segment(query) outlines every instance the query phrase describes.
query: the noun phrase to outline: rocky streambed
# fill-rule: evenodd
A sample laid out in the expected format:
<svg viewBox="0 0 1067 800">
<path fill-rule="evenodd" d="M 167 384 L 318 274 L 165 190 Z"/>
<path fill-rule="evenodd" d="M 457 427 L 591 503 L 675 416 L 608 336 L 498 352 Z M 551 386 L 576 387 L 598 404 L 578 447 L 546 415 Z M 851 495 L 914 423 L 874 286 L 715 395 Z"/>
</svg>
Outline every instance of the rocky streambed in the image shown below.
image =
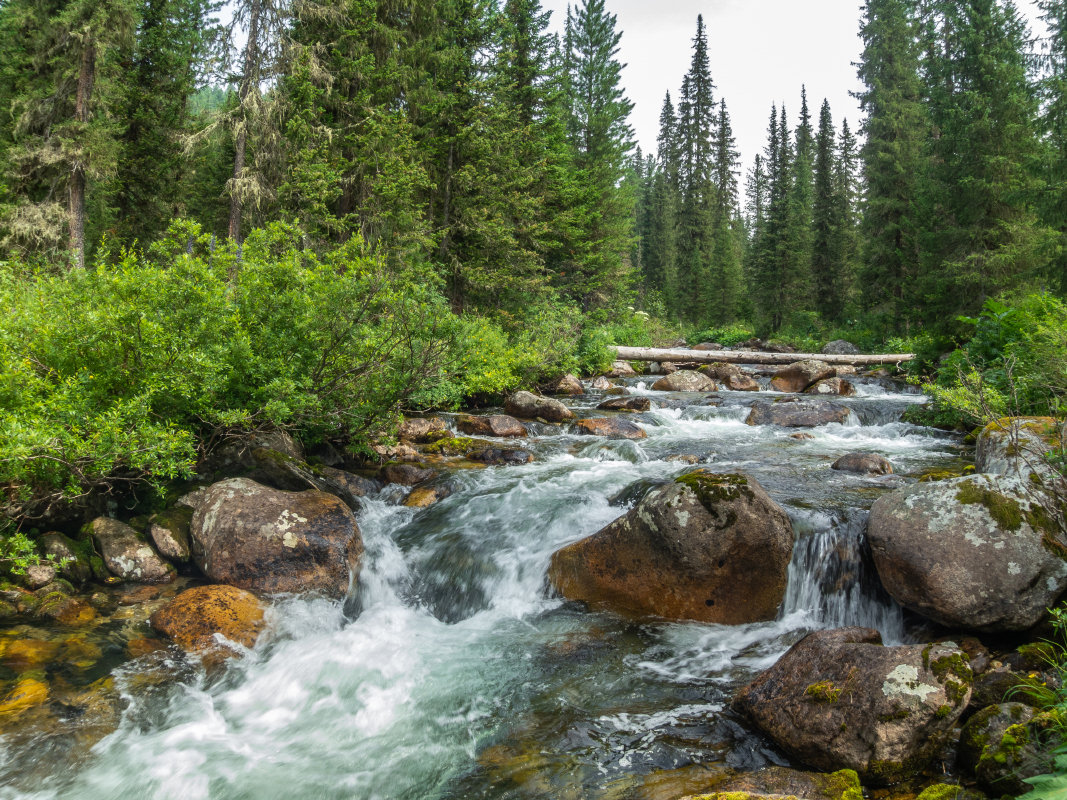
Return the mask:
<svg viewBox="0 0 1067 800">
<path fill-rule="evenodd" d="M 519 394 L 497 413 L 412 420 L 377 471 L 357 475 L 326 450 L 306 455 L 280 439 L 221 453 L 211 468 L 222 481 L 187 496 L 178 518 L 131 520 L 135 541 L 114 519 L 93 523 L 97 552 L 118 541 L 102 572 L 125 580 L 80 591 L 60 578 L 3 592 L 7 623 L 0 626 L 0 798 L 676 798 L 724 790 L 856 799 L 860 790 L 881 798 L 952 780 L 999 794 L 998 744 L 1012 725 L 1040 731 L 1041 716 L 1027 706 L 999 705 L 1018 680 L 1040 680 L 1041 652 L 1015 648 L 1062 589 L 1067 571 L 1040 546 L 1044 518 L 1011 481 L 1023 480 L 1006 449 L 987 446 L 981 464 L 999 475 L 962 478 L 973 453 L 958 437 L 901 422 L 903 411 L 922 397 L 885 378 L 826 375 L 815 369 L 773 378 L 728 368 L 666 382 L 635 375 L 560 387 L 562 403 Z M 709 557 L 701 530 L 749 531 Z M 974 556 L 968 564 L 951 550 L 947 526 L 958 523 Z M 253 545 L 268 515 L 273 551 Z M 1021 745 L 1000 760 L 1023 761 Z M 871 505 L 880 521 L 867 535 Z"/>
</svg>

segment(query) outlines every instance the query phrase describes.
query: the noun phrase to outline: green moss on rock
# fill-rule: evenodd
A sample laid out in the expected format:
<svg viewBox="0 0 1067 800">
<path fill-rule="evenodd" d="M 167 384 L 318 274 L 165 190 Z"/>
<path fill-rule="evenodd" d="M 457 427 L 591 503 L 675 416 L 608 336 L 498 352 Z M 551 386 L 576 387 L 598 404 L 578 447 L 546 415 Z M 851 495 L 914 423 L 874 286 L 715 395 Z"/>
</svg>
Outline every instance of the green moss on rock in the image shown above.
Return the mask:
<svg viewBox="0 0 1067 800">
<path fill-rule="evenodd" d="M 1018 502 L 1014 499 L 978 485 L 977 481 L 968 481 L 960 485 L 955 498 L 961 503 L 965 505 L 981 504 L 999 526 L 1007 530 L 1016 531 L 1021 528 L 1023 520 L 1023 512 Z"/>
<path fill-rule="evenodd" d="M 832 800 L 863 800 L 862 786 L 857 771 L 849 769 L 843 769 L 825 776 L 823 787 L 824 795 Z"/>
<path fill-rule="evenodd" d="M 805 695 L 811 698 L 817 702 L 827 703 L 831 703 L 835 702 L 839 699 L 842 689 L 836 686 L 831 681 L 821 681 L 808 686 L 805 691 Z"/>
<path fill-rule="evenodd" d="M 738 474 L 718 474 L 709 472 L 705 470 L 697 470 L 676 478 L 675 482 L 685 486 L 694 492 L 703 506 L 710 512 L 720 503 L 735 500 L 743 497 L 751 497 L 752 493 L 746 477 Z"/>
</svg>

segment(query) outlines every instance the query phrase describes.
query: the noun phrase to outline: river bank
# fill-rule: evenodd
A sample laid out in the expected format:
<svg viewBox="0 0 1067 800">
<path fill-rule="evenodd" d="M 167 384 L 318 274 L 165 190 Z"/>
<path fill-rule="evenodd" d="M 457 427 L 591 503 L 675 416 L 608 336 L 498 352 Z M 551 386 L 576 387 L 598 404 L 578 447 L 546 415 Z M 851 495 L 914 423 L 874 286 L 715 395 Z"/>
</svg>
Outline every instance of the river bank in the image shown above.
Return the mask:
<svg viewBox="0 0 1067 800">
<path fill-rule="evenodd" d="M 148 626 L 148 617 L 188 582 L 158 587 L 100 589 L 85 599 L 98 618 L 78 627 L 23 623 L 0 632 L 7 647 L 0 656 L 9 684 L 37 680 L 46 690 L 17 715 L 3 715 L 2 797 L 313 797 L 449 798 L 476 797 L 674 798 L 713 788 L 719 780 L 790 761 L 731 705 L 731 696 L 811 631 L 855 625 L 877 628 L 886 644 L 933 640 L 941 631 L 895 604 L 880 587 L 865 546 L 866 513 L 876 498 L 935 472 L 962 473 L 972 452 L 957 435 L 900 422 L 903 412 L 923 397 L 883 378 L 852 378 L 856 396 L 834 399 L 847 410 L 844 420 L 807 429 L 746 425 L 753 403 L 771 396 L 768 377 L 759 378 L 763 392 L 663 392 L 639 375 L 563 401 L 578 418 L 604 417 L 595 407 L 622 389 L 627 397 L 648 399 L 650 410 L 626 415 L 646 436 L 633 440 L 589 435 L 569 423 L 525 422 L 526 435 L 506 440 L 506 449 L 527 452 L 530 462 L 493 466 L 424 451 L 416 459 L 439 472 L 420 488 L 440 490 L 427 508 L 405 506 L 412 490 L 395 482 L 361 499 L 357 517 L 365 551 L 357 591 L 345 601 L 300 597 L 276 599 L 267 607 L 265 631 L 242 659 L 208 665 L 170 645 Z M 629 620 L 562 601 L 545 583 L 551 553 L 596 531 L 633 507 L 647 488 L 699 466 L 755 477 L 788 513 L 796 536 L 784 602 L 774 621 L 736 626 Z M 861 449 L 890 459 L 894 475 L 863 476 L 830 469 L 836 458 Z M 12 658 L 12 642 L 40 641 L 35 658 Z M 444 417 L 455 440 L 466 435 L 459 416 Z"/>
</svg>

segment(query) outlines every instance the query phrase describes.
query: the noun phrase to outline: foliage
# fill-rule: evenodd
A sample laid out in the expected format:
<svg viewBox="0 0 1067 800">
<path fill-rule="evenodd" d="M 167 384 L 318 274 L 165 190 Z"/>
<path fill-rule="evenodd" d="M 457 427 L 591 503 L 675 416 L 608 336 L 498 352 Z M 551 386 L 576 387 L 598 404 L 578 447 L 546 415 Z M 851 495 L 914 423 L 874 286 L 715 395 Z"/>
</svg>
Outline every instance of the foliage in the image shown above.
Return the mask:
<svg viewBox="0 0 1067 800">
<path fill-rule="evenodd" d="M 709 342 L 715 342 L 727 347 L 733 346 L 755 337 L 755 329 L 743 323 L 737 322 L 728 325 L 698 330 L 687 337 L 687 341 L 692 343 Z"/>
<path fill-rule="evenodd" d="M 389 272 L 363 250 L 358 237 L 318 256 L 302 248 L 298 231 L 282 224 L 250 234 L 239 257 L 234 245 L 212 251 L 196 225 L 179 224 L 146 255 L 126 250 L 110 260 L 105 252 L 92 271 L 53 275 L 7 264 L 0 273 L 0 304 L 9 309 L 0 326 L 0 482 L 50 501 L 132 481 L 169 479 L 188 474 L 203 439 L 224 428 L 290 427 L 309 440 L 333 437 L 359 444 L 391 425 L 403 403 L 435 376 L 448 348 L 447 309 L 424 275 Z"/>
<path fill-rule="evenodd" d="M 1051 685 L 1045 684 L 1037 685 L 1023 684 L 1014 691 L 1027 694 L 1049 713 L 1047 718 L 1053 723 L 1050 737 L 1046 742 L 1049 761 L 1049 772 L 1025 779 L 1034 788 L 1019 797 L 1023 800 L 1059 800 L 1067 794 L 1067 606 L 1050 609 L 1051 624 L 1054 632 L 1054 638 L 1046 641 L 1048 646 L 1045 660 L 1056 679 Z"/>
</svg>

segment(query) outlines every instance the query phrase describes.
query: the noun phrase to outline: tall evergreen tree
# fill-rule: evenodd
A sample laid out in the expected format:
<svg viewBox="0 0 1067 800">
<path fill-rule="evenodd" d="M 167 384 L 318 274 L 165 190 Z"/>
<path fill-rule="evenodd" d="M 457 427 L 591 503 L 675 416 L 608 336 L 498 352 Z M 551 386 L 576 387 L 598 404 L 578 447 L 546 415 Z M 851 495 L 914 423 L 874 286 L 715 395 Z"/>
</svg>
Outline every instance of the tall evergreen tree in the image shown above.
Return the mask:
<svg viewBox="0 0 1067 800">
<path fill-rule="evenodd" d="M 857 70 L 864 87 L 859 97 L 864 114 L 862 159 L 865 188 L 863 227 L 864 248 L 862 281 L 865 306 L 883 312 L 891 322 L 906 321 L 914 312 L 913 286 L 918 262 L 917 222 L 917 183 L 925 165 L 923 148 L 929 134 L 920 79 L 917 33 L 908 0 L 866 0 L 860 33 L 865 47 Z"/>
<path fill-rule="evenodd" d="M 742 234 L 738 227 L 738 196 L 737 173 L 738 155 L 729 115 L 724 100 L 720 100 L 715 137 L 714 168 L 715 204 L 713 212 L 713 244 L 710 295 L 705 304 L 708 317 L 718 323 L 732 322 L 737 318 L 742 304 L 743 284 L 742 259 Z"/>
<path fill-rule="evenodd" d="M 1059 245 L 1052 263 L 1050 278 L 1061 294 L 1067 294 L 1067 2 L 1063 0 L 1037 0 L 1043 20 L 1049 30 L 1045 43 L 1045 74 L 1040 85 L 1043 111 L 1041 125 L 1045 138 L 1045 151 L 1043 177 L 1046 184 L 1039 207 L 1044 223 L 1058 231 Z"/>
<path fill-rule="evenodd" d="M 835 194 L 835 134 L 829 102 L 824 99 L 820 112 L 818 131 L 815 145 L 813 216 L 813 243 L 811 267 L 814 286 L 815 309 L 826 319 L 838 319 L 843 299 L 842 266 L 835 251 L 839 206 Z"/>
</svg>

